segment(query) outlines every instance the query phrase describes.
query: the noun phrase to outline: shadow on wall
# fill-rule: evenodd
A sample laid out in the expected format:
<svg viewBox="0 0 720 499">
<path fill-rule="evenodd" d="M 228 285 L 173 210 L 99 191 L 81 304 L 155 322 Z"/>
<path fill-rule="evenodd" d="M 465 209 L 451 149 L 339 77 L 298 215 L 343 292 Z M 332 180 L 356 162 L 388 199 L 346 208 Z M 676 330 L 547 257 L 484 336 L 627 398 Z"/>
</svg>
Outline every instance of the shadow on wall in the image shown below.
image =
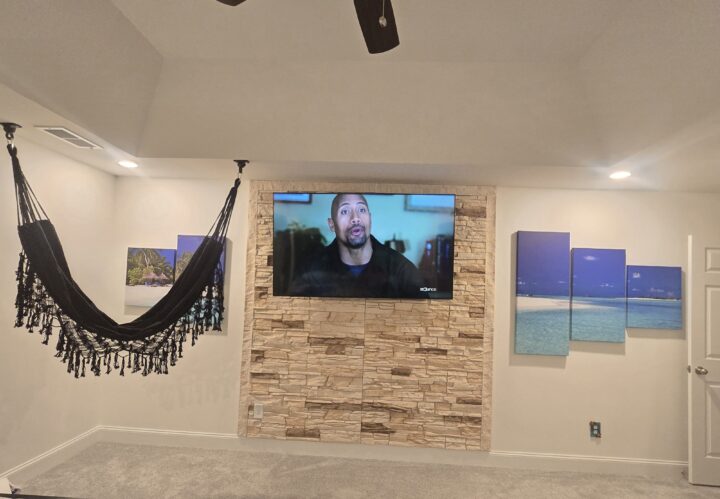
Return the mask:
<svg viewBox="0 0 720 499">
<path fill-rule="evenodd" d="M 626 331 L 628 337 L 638 338 L 661 339 L 684 341 L 686 340 L 686 333 L 684 329 L 682 331 L 666 329 L 652 329 L 628 328 Z"/>
<path fill-rule="evenodd" d="M 570 351 L 578 351 L 590 353 L 603 354 L 624 355 L 626 342 L 620 343 L 601 342 L 583 341 L 570 341 Z"/>
<path fill-rule="evenodd" d="M 161 407 L 166 410 L 179 410 L 193 407 L 198 408 L 218 405 L 222 402 L 232 400 L 236 397 L 240 389 L 240 380 L 237 372 L 225 370 L 219 370 L 213 373 L 199 377 L 190 374 L 183 376 L 174 383 L 158 383 L 148 384 L 148 394 Z"/>
</svg>

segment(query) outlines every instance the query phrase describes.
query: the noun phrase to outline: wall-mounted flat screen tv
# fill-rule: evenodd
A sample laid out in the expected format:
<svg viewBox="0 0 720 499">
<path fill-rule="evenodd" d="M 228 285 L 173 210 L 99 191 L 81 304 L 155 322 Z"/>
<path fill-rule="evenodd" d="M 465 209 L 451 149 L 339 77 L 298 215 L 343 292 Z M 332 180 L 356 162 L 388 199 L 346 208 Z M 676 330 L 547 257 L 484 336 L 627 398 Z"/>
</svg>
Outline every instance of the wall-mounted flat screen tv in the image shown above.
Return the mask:
<svg viewBox="0 0 720 499">
<path fill-rule="evenodd" d="M 273 296 L 384 298 L 422 298 L 451 299 L 453 291 L 454 227 L 455 196 L 441 194 L 311 193 L 274 193 Z"/>
</svg>

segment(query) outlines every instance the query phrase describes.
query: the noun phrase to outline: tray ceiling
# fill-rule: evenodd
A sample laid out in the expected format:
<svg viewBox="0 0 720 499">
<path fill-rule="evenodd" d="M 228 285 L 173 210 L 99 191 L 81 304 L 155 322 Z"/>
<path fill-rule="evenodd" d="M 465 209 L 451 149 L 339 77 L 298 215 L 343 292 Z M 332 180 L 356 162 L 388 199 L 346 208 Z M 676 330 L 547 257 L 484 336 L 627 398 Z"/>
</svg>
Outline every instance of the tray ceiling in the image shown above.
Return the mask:
<svg viewBox="0 0 720 499">
<path fill-rule="evenodd" d="M 212 0 L 69 0 L 60 2 L 28 0 L 4 4 L 0 25 L 0 82 L 11 90 L 125 152 L 141 157 L 218 159 L 244 157 L 275 162 L 308 162 L 445 165 L 482 171 L 564 169 L 598 170 L 622 164 L 652 173 L 666 184 L 683 180 L 678 170 L 692 173 L 704 190 L 720 189 L 717 164 L 720 106 L 720 5 L 714 0 L 471 0 L 393 0 L 402 44 L 395 50 L 377 55 L 367 54 L 351 0 L 250 0 L 233 9 Z"/>
</svg>

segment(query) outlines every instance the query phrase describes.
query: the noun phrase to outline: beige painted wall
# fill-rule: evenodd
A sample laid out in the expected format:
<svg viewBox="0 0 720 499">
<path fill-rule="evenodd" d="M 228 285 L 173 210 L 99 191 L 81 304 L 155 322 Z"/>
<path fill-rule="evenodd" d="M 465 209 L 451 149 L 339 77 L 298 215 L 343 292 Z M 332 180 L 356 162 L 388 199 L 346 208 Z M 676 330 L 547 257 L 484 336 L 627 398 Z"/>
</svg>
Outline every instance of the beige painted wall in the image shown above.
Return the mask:
<svg viewBox="0 0 720 499">
<path fill-rule="evenodd" d="M 673 460 L 686 460 L 686 337 L 669 332 L 631 333 L 624 347 L 573 343 L 570 356 L 563 360 L 512 355 L 512 332 L 511 235 L 518 230 L 570 230 L 573 245 L 626 247 L 630 263 L 686 266 L 686 236 L 688 232 L 717 230 L 720 196 L 670 193 L 499 188 L 497 201 L 496 302 L 492 446 L 493 450 Z M 244 277 L 248 192 L 243 186 L 228 237 L 232 239 L 227 326 L 223 336 L 205 336 L 167 376 L 90 377 L 80 383 L 67 375 L 38 337 L 13 329 L 14 274 L 19 244 L 16 238 L 9 165 L 0 184 L 7 209 L 0 210 L 0 223 L 6 236 L 0 244 L 0 341 L 0 472 L 35 456 L 98 424 L 221 433 L 236 432 L 244 298 Z M 232 181 L 159 180 L 111 177 L 28 144 L 20 143 L 29 179 L 55 219 L 77 279 L 98 303 L 118 320 L 134 316 L 124 310 L 122 283 L 126 248 L 132 245 L 174 245 L 177 232 L 205 233 Z M 587 425 L 589 418 L 603 422 L 603 440 L 589 441 Z M 114 220 L 115 236 L 97 222 Z M 107 273 L 108 279 L 93 278 Z"/>
<path fill-rule="evenodd" d="M 65 366 L 54 357 L 55 333 L 47 347 L 41 344 L 39 335 L 13 328 L 15 317 L 14 299 L 16 293 L 15 276 L 20 248 L 18 237 L 12 174 L 9 157 L 3 147 L 0 153 L 0 230 L 2 234 L 0 238 L 0 475 L 11 468 L 52 448 L 90 429 L 99 422 L 100 401 L 104 380 L 92 376 L 77 380 L 65 372 Z M 114 177 L 19 139 L 17 143 L 25 174 L 55 226 L 64 245 L 68 261 L 74 277 L 102 309 L 110 306 L 112 284 L 108 267 L 111 250 L 115 182 Z"/>
<path fill-rule="evenodd" d="M 687 271 L 687 234 L 718 231 L 720 196 L 672 193 L 521 189 L 499 188 L 497 199 L 496 321 L 492 450 L 687 461 L 687 344 L 684 332 L 630 330 L 624 345 L 572 342 L 569 357 L 513 355 L 513 287 L 512 234 L 519 230 L 570 231 L 572 247 L 626 248 L 628 264 L 681 266 Z M 602 440 L 590 440 L 588 425 L 589 420 L 599 420 L 603 426 Z"/>
<path fill-rule="evenodd" d="M 627 248 L 629 263 L 686 266 L 686 234 L 692 231 L 715 230 L 720 207 L 720 196 L 671 193 L 498 188 L 497 229 L 495 356 L 492 446 L 493 450 L 670 460 L 686 460 L 686 343 L 684 334 L 665 332 L 631 332 L 624 346 L 573 343 L 570 356 L 564 359 L 512 355 L 511 236 L 517 230 L 570 230 L 573 245 Z M 229 433 L 235 433 L 237 414 L 237 385 L 241 344 L 243 293 L 243 238 L 246 228 L 247 191 L 242 191 L 231 228 L 233 244 L 228 336 L 203 338 L 169 377 L 111 380 L 103 400 L 102 420 L 103 424 Z M 183 227 L 178 211 L 184 204 L 196 231 L 205 228 L 207 218 L 216 212 L 213 203 L 226 192 L 226 182 L 120 179 L 118 185 L 118 249 L 123 254 L 126 246 L 148 242 L 172 244 L 175 233 Z M 587 421 L 598 418 L 603 424 L 604 438 L 599 442 L 588 439 Z M 134 205 L 153 196 L 159 201 L 154 209 L 135 210 Z"/>
<path fill-rule="evenodd" d="M 692 230 L 713 230 L 720 210 L 720 196 L 670 193 L 499 188 L 497 205 L 496 300 L 492 446 L 493 450 L 670 460 L 686 460 L 686 343 L 684 334 L 665 332 L 631 332 L 624 346 L 573 343 L 570 356 L 564 359 L 512 355 L 511 236 L 517 230 L 570 230 L 573 245 L 627 248 L 629 263 L 684 266 L 686 261 L 686 235 Z M 231 228 L 232 255 L 227 336 L 202 338 L 168 377 L 108 379 L 101 417 L 103 424 L 209 432 L 235 433 L 237 417 L 237 385 L 240 369 L 244 272 L 244 239 L 247 223 L 247 190 L 242 190 Z M 215 214 L 217 200 L 225 195 L 229 182 L 131 179 L 118 179 L 117 196 L 118 258 L 123 262 L 127 245 L 150 244 L 173 244 L 177 231 L 204 230 L 208 218 Z M 587 421 L 598 418 L 603 424 L 604 438 L 599 442 L 588 439 Z M 154 207 L 140 208 L 154 198 Z M 122 295 L 118 288 L 117 303 L 122 304 Z"/>
<path fill-rule="evenodd" d="M 134 375 L 104 377 L 102 401 L 99 423 L 107 425 L 217 433 L 236 433 L 244 301 L 245 229 L 247 225 L 247 186 L 242 184 L 228 234 L 231 244 L 227 262 L 226 319 L 223 334 L 208 333 L 200 338 L 195 347 L 187 347 L 184 356 L 167 376 L 152 375 L 145 377 Z M 231 162 L 228 166 L 229 179 L 223 181 L 150 179 L 121 177 L 117 179 L 117 202 L 115 206 L 116 241 L 112 256 L 116 265 L 110 278 L 115 295 L 113 299 L 114 317 L 128 322 L 146 309 L 124 307 L 124 278 L 127 247 L 175 248 L 178 234 L 205 235 L 218 214 L 233 181 L 233 166 Z"/>
</svg>

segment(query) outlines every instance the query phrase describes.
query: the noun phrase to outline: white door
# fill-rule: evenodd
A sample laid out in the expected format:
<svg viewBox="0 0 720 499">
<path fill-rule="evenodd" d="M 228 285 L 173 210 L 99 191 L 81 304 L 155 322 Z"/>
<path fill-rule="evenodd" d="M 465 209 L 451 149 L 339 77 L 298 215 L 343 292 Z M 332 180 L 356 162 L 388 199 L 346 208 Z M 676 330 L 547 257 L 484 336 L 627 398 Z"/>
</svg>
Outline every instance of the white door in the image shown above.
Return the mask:
<svg viewBox="0 0 720 499">
<path fill-rule="evenodd" d="M 710 238 L 690 236 L 689 245 L 688 289 L 689 293 L 688 307 L 689 371 L 689 481 L 694 484 L 699 484 L 720 486 L 720 230 Z"/>
</svg>

